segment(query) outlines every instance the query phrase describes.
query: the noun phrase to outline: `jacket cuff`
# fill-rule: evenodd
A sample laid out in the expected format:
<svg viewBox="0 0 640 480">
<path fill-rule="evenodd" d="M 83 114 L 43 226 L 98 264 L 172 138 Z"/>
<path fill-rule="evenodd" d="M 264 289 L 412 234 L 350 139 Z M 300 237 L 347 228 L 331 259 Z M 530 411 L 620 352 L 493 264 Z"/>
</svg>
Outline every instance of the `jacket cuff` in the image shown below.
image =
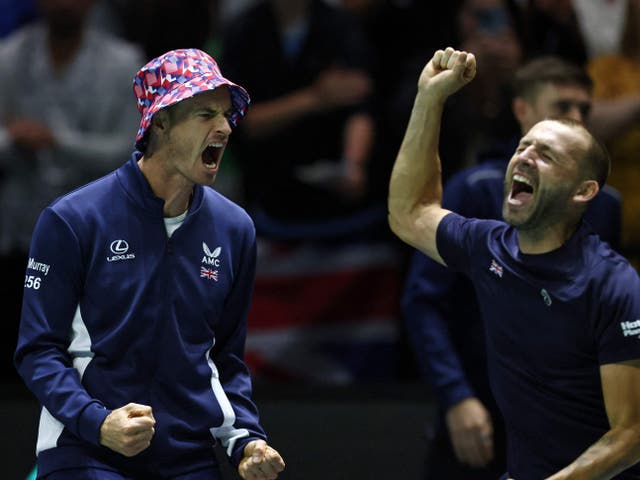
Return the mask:
<svg viewBox="0 0 640 480">
<path fill-rule="evenodd" d="M 78 421 L 78 435 L 84 440 L 96 445 L 100 445 L 100 429 L 105 419 L 111 412 L 100 403 L 96 401 L 94 401 L 87 406 L 80 415 Z"/>
<path fill-rule="evenodd" d="M 446 411 L 454 405 L 465 399 L 475 397 L 476 395 L 472 388 L 465 382 L 460 382 L 453 385 L 447 386 L 449 387 L 438 392 L 439 403 L 444 411 Z"/>
<path fill-rule="evenodd" d="M 260 440 L 267 440 L 260 437 L 245 437 L 237 440 L 235 444 L 233 453 L 230 457 L 230 461 L 236 470 L 244 456 L 244 449 L 247 444 L 253 441 Z"/>
</svg>

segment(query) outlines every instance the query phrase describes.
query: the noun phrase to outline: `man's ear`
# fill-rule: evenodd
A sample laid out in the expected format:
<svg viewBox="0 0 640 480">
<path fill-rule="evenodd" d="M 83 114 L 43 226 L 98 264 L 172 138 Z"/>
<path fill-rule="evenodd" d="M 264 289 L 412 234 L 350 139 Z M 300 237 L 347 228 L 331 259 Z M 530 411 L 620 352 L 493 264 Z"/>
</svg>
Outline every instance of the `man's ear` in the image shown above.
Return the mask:
<svg viewBox="0 0 640 480">
<path fill-rule="evenodd" d="M 169 116 L 167 111 L 163 110 L 159 110 L 152 118 L 152 126 L 157 129 L 161 132 L 167 130 L 169 126 Z"/>
<path fill-rule="evenodd" d="M 512 101 L 512 110 L 515 117 L 517 121 L 520 125 L 526 124 L 527 113 L 529 106 L 527 102 L 521 97 L 515 97 Z"/>
<path fill-rule="evenodd" d="M 573 200 L 579 203 L 584 203 L 588 202 L 594 198 L 598 194 L 599 190 L 599 185 L 597 181 L 593 180 L 586 180 L 581 182 L 574 193 Z"/>
</svg>

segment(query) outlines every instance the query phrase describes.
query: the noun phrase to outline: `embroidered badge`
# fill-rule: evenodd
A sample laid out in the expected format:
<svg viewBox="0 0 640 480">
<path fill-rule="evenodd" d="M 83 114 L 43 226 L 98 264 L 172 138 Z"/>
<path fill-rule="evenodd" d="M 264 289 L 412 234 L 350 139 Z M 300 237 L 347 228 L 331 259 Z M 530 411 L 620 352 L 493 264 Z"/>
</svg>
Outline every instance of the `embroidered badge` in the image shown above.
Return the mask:
<svg viewBox="0 0 640 480">
<path fill-rule="evenodd" d="M 545 304 L 545 305 L 549 306 L 552 304 L 552 300 L 551 297 L 544 287 L 540 292 L 541 295 Z"/>
<path fill-rule="evenodd" d="M 494 260 L 496 259 L 492 259 L 490 264 L 489 271 L 493 273 L 499 277 L 502 278 L 503 274 L 503 267 Z"/>
<path fill-rule="evenodd" d="M 218 270 L 213 270 L 213 269 L 201 266 L 200 271 L 200 277 L 202 278 L 206 278 L 210 280 L 218 281 Z"/>
</svg>

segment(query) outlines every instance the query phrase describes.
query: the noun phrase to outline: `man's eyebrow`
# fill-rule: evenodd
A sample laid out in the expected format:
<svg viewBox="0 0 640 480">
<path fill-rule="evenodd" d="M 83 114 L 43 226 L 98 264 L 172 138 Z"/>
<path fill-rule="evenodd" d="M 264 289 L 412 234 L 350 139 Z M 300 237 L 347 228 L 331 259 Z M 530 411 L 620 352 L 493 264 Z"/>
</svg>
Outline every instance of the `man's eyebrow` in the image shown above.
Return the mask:
<svg viewBox="0 0 640 480">
<path fill-rule="evenodd" d="M 221 107 L 215 108 L 217 107 L 211 107 L 204 105 L 196 106 L 194 110 L 197 113 L 204 113 L 212 115 L 222 113 L 225 115 L 230 115 L 234 110 L 233 106 L 232 106 L 225 110 Z"/>
<path fill-rule="evenodd" d="M 201 112 L 213 114 L 217 113 L 221 110 L 206 106 L 197 106 L 196 109 L 199 112 Z"/>
<path fill-rule="evenodd" d="M 553 150 L 548 144 L 538 141 L 530 140 L 532 139 L 523 138 L 520 142 L 518 146 L 520 147 L 524 147 L 529 146 L 535 144 L 536 148 L 540 150 L 540 151 L 549 152 L 553 151 Z"/>
</svg>

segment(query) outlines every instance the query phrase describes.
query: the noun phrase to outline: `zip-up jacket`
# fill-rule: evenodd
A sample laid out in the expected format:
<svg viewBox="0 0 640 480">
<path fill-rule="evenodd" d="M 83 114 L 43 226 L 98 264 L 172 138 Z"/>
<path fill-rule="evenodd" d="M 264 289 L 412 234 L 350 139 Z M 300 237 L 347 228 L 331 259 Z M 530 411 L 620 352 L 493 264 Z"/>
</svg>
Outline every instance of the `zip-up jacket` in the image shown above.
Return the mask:
<svg viewBox="0 0 640 480">
<path fill-rule="evenodd" d="M 265 438 L 251 394 L 250 377 L 243 360 L 247 316 L 255 274 L 256 249 L 254 224 L 244 210 L 208 187 L 196 186 L 188 213 L 181 226 L 169 238 L 163 220 L 163 201 L 155 196 L 136 163 L 142 154 L 135 152 L 129 162 L 107 176 L 61 197 L 43 211 L 35 227 L 25 278 L 24 301 L 15 363 L 22 377 L 42 405 L 37 447 L 39 475 L 66 468 L 87 467 L 123 470 L 134 475 L 172 476 L 217 464 L 211 446 L 219 440 L 236 466 L 247 442 Z M 131 402 L 152 406 L 156 424 L 150 447 L 134 457 L 126 457 L 99 445 L 100 428 L 108 413 Z"/>
</svg>

